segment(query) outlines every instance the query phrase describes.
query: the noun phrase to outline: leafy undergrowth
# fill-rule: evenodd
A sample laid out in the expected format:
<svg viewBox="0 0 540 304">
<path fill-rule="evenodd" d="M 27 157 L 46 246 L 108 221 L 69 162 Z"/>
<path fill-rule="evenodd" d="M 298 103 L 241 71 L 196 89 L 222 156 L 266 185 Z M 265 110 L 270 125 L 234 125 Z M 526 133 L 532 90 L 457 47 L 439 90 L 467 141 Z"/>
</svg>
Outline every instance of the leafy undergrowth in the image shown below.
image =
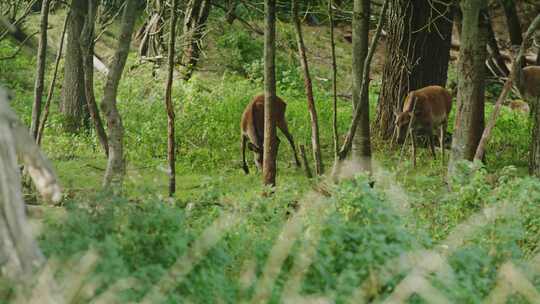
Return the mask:
<svg viewBox="0 0 540 304">
<path fill-rule="evenodd" d="M 265 266 L 274 254 L 284 254 L 283 265 L 277 265 L 278 274 L 270 298 L 272 303 L 281 302 L 301 255 L 308 253 L 311 244 L 315 250 L 299 287 L 300 294 L 334 299 L 338 303 L 345 303 L 360 286 L 369 298 L 384 298 L 393 293 L 402 280 L 413 273 L 413 269 L 432 262 L 429 256 L 420 263 L 407 263 L 405 257 L 438 252 L 439 247 L 450 243 L 447 239 L 457 227 L 484 208 L 505 206 L 508 202 L 511 207 L 480 227 L 461 230 L 459 245 L 446 250 L 445 265 L 425 274 L 428 281 L 454 303 L 475 303 L 486 297 L 495 287 L 499 269 L 504 262 L 513 261 L 524 275 L 539 288 L 540 283 L 532 270 L 527 268 L 523 261 L 537 251 L 540 225 L 540 182 L 534 179 L 514 177 L 512 173 L 502 176 L 491 186 L 485 179 L 485 171 L 481 170 L 472 174 L 472 182 L 463 184 L 461 190 L 447 195 L 432 212 L 433 219 L 420 219 L 433 224 L 426 229 L 408 229 L 409 224 L 418 224 L 416 215 L 405 216 L 396 209 L 393 202 L 388 200 L 384 188 L 370 189 L 365 177 L 360 176 L 336 186 L 327 186 L 332 197 L 321 199 L 322 208 L 317 210 L 312 200 L 303 201 L 305 209 L 314 210 L 301 217 L 305 224 L 292 248 L 283 252 L 272 250 L 286 240 L 279 236 L 294 212 L 291 202 L 300 200 L 305 194 L 295 192 L 296 184 L 281 188 L 271 197 L 249 194 L 233 200 L 222 193 L 220 188 L 206 187 L 209 201 L 201 198 L 190 207 L 182 208 L 158 199 L 134 202 L 106 195 L 87 196 L 87 201 L 70 201 L 65 204 L 70 214 L 64 222 L 53 220 L 47 223 L 48 229 L 42 236 L 40 243 L 46 254 L 63 259 L 76 255 L 90 248 L 97 249 L 101 257 L 95 272 L 105 287 L 122 278 L 135 277 L 137 284 L 121 295 L 124 301 L 140 300 L 159 280 L 197 241 L 214 220 L 231 212 L 237 220 L 236 224 L 224 231 L 220 241 L 208 251 L 181 283 L 176 284 L 167 297 L 169 303 L 185 302 L 206 303 L 224 302 L 233 303 L 250 299 L 258 292 L 258 283 L 271 272 Z M 429 235 L 434 231 L 440 231 L 433 238 Z M 414 213 L 421 212 L 413 205 Z"/>
</svg>

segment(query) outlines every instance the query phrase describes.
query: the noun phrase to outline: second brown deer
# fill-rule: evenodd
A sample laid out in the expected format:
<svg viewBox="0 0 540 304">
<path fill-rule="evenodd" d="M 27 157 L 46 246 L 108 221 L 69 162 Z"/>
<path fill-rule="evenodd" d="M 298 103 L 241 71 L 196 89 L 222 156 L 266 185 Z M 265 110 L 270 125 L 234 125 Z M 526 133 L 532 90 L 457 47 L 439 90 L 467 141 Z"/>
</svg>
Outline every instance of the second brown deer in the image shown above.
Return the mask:
<svg viewBox="0 0 540 304">
<path fill-rule="evenodd" d="M 449 114 L 452 106 L 452 98 L 450 92 L 443 87 L 442 86 L 429 86 L 410 92 L 407 96 L 404 103 L 402 113 L 396 113 L 394 135 L 392 139 L 401 139 L 404 132 L 407 132 L 406 137 L 410 135 L 412 144 L 412 151 L 413 165 L 416 166 L 416 135 L 421 132 L 427 135 L 431 151 L 434 158 L 436 158 L 432 135 L 434 129 L 439 128 L 439 139 L 442 159 L 444 162 L 444 137 L 445 137 Z"/>
<path fill-rule="evenodd" d="M 523 68 L 521 72 L 518 76 L 519 78 L 517 82 L 517 85 L 520 91 L 528 97 L 540 97 L 540 66 L 528 66 Z"/>
<path fill-rule="evenodd" d="M 241 139 L 242 167 L 245 173 L 249 175 L 249 169 L 246 160 L 245 153 L 246 147 L 254 152 L 256 166 L 262 170 L 263 154 L 264 128 L 264 102 L 265 96 L 262 94 L 254 97 L 250 103 L 246 107 L 243 113 L 240 126 L 241 128 Z M 273 115 L 272 119 L 276 122 L 276 127 L 280 129 L 289 142 L 293 151 L 295 163 L 297 167 L 300 167 L 300 163 L 293 138 L 288 129 L 287 122 L 285 118 L 286 103 L 280 98 L 276 96 L 276 99 L 274 103 Z M 280 140 L 276 138 L 278 145 Z"/>
</svg>

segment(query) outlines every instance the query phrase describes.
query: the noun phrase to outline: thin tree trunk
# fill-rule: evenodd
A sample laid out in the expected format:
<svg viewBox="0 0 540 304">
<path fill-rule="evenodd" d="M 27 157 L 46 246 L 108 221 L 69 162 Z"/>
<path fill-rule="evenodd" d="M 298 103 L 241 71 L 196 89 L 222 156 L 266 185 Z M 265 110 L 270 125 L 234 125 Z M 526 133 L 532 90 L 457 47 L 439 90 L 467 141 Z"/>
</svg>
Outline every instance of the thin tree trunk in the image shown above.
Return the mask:
<svg viewBox="0 0 540 304">
<path fill-rule="evenodd" d="M 460 2 L 463 15 L 463 25 L 461 37 L 461 43 L 458 67 L 458 74 L 462 76 L 458 78 L 458 88 L 456 116 L 452 141 L 452 146 L 448 168 L 448 177 L 454 176 L 457 164 L 460 160 L 467 160 L 472 161 L 480 139 L 483 133 L 484 119 L 484 88 L 486 49 L 487 25 L 488 20 L 483 12 L 486 8 L 486 0 L 464 0 Z"/>
<path fill-rule="evenodd" d="M 263 181 L 265 185 L 275 186 L 276 182 L 276 157 L 278 148 L 276 138 L 276 123 L 274 119 L 274 114 L 276 95 L 275 70 L 275 8 L 276 0 L 265 0 L 265 36 L 264 59 L 264 68 L 265 72 L 264 83 L 265 92 L 264 111 L 264 131 L 263 154 Z"/>
<path fill-rule="evenodd" d="M 34 101 L 32 111 L 31 125 L 30 132 L 33 138 L 37 140 L 38 133 L 38 129 L 40 121 L 42 105 L 42 101 L 44 88 L 44 78 L 46 61 L 47 39 L 47 33 L 48 19 L 50 0 L 43 0 L 41 8 L 40 34 L 39 41 L 37 59 L 37 64 L 34 94 Z"/>
<path fill-rule="evenodd" d="M 79 44 L 81 49 L 84 74 L 84 84 L 87 107 L 94 125 L 97 137 L 106 155 L 108 156 L 109 150 L 108 140 L 103 125 L 96 102 L 94 92 L 94 81 L 93 64 L 94 42 L 94 26 L 96 18 L 97 6 L 97 0 L 88 0 L 87 5 L 88 5 L 83 28 L 81 32 Z"/>
<path fill-rule="evenodd" d="M 540 104 L 540 96 L 532 96 L 528 98 L 531 105 L 531 140 L 529 150 L 529 174 L 540 178 Z"/>
<path fill-rule="evenodd" d="M 169 185 L 168 189 L 170 198 L 172 197 L 176 191 L 175 158 L 175 114 L 172 98 L 172 90 L 174 66 L 175 44 L 175 35 L 177 19 L 177 10 L 178 0 L 173 0 L 172 4 L 170 22 L 170 30 L 168 50 L 168 75 L 165 96 L 165 102 L 168 120 L 168 131 L 167 135 L 168 141 L 168 150 L 169 178 Z"/>
<path fill-rule="evenodd" d="M 41 145 L 42 140 L 44 131 L 46 124 L 49 115 L 50 107 L 58 73 L 59 64 L 61 59 L 67 26 L 67 23 L 69 19 L 69 11 L 65 19 L 60 39 L 60 43 L 55 62 L 53 77 L 48 90 L 47 100 L 44 106 L 44 111 L 42 120 L 40 121 L 40 125 L 38 130 L 37 141 L 38 145 Z"/>
<path fill-rule="evenodd" d="M 376 129 L 382 138 L 388 138 L 393 134 L 394 126 L 394 113 L 401 110 L 404 100 L 408 92 L 430 85 L 446 86 L 448 66 L 450 54 L 452 27 L 452 17 L 453 11 L 450 6 L 451 0 L 437 1 L 413 0 L 391 0 L 389 11 L 388 33 L 385 50 L 386 58 L 383 68 L 383 78 L 375 121 Z"/>
<path fill-rule="evenodd" d="M 210 12 L 211 4 L 209 0 L 190 0 L 185 16 L 183 32 L 184 42 L 182 61 L 182 65 L 184 66 L 183 75 L 183 80 L 188 80 L 190 79 L 199 60 L 201 39 L 202 39 L 206 25 L 206 21 Z"/>
<path fill-rule="evenodd" d="M 339 146 L 337 114 L 337 68 L 335 48 L 334 30 L 333 9 L 333 0 L 328 0 L 328 11 L 330 22 L 330 40 L 331 46 L 332 68 L 332 84 L 333 106 L 333 123 L 332 121 L 333 129 L 334 156 L 334 161 L 337 162 L 338 158 Z"/>
<path fill-rule="evenodd" d="M 359 108 L 360 114 L 359 123 L 356 132 L 358 133 L 354 138 L 351 150 L 352 158 L 360 164 L 361 171 L 371 172 L 371 147 L 369 117 L 369 92 L 368 94 L 369 85 L 362 85 L 362 82 L 367 81 L 362 77 L 369 77 L 369 75 L 363 75 L 364 65 L 367 57 L 369 41 L 370 0 L 355 0 L 354 3 L 352 27 L 352 34 L 353 56 L 352 54 L 353 84 L 352 94 L 353 100 L 353 109 Z"/>
<path fill-rule="evenodd" d="M 512 88 L 512 79 L 510 76 L 506 81 L 494 107 L 491 117 L 484 131 L 480 140 L 474 156 L 474 161 L 480 161 L 483 159 L 485 152 L 485 148 L 489 139 L 491 135 L 491 132 L 494 127 L 502 105 Z"/>
<path fill-rule="evenodd" d="M 311 138 L 313 154 L 315 162 L 316 175 L 321 175 L 323 172 L 323 165 L 320 145 L 319 136 L 319 129 L 317 111 L 313 95 L 312 82 L 309 70 L 305 47 L 302 33 L 301 24 L 298 15 L 298 0 L 292 0 L 292 12 L 294 24 L 296 32 L 297 42 L 300 61 L 303 72 L 305 92 L 307 97 L 308 109 L 311 121 Z"/>
<path fill-rule="evenodd" d="M 64 68 L 64 75 L 62 89 L 62 98 L 60 106 L 60 110 L 64 117 L 64 130 L 71 133 L 75 133 L 81 128 L 84 117 L 87 113 L 85 91 L 85 81 L 81 50 L 79 40 L 84 23 L 84 17 L 87 11 L 87 4 L 85 0 L 71 0 L 67 33 L 66 50 Z"/>
<path fill-rule="evenodd" d="M 388 5 L 390 0 L 385 0 L 381 12 L 381 16 L 375 33 L 373 38 L 366 58 L 365 59 L 361 78 L 361 87 L 357 91 L 360 95 L 359 99 L 362 100 L 367 91 L 364 87 L 369 87 L 369 81 L 370 83 L 369 75 L 371 62 L 381 33 Z M 352 121 L 350 125 L 344 142 L 338 154 L 338 158 L 339 162 L 343 161 L 347 156 L 351 148 L 355 133 L 361 120 L 361 118 L 363 107 L 361 106 L 355 108 Z M 370 169 L 370 158 L 365 159 L 365 168 Z M 334 167 L 339 171 L 340 164 L 337 161 Z M 352 86 L 356 85 L 354 81 Z M 362 0 L 354 0 L 358 2 Z"/>
<path fill-rule="evenodd" d="M 498 0 L 503 8 L 505 14 L 509 32 L 510 40 L 512 45 L 522 45 L 522 40 L 521 25 L 517 13 L 515 4 L 513 0 Z"/>
<path fill-rule="evenodd" d="M 117 96 L 118 88 L 129 52 L 131 43 L 131 39 L 134 29 L 134 25 L 140 13 L 138 0 L 127 0 L 124 10 L 121 23 L 120 34 L 118 40 L 118 46 L 113 59 L 104 89 L 104 97 L 101 106 L 106 119 L 109 133 L 109 150 L 107 168 L 104 176 L 103 185 L 105 187 L 113 186 L 116 188 L 121 188 L 125 171 L 125 163 L 123 149 L 123 145 L 124 129 L 121 117 L 117 107 Z"/>
</svg>

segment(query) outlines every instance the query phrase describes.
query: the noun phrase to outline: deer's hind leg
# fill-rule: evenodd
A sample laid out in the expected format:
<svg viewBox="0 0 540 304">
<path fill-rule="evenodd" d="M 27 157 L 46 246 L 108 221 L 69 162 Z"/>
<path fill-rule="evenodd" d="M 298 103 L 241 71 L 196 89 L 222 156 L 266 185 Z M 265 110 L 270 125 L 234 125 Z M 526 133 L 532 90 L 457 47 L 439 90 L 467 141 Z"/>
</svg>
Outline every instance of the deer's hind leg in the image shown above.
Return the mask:
<svg viewBox="0 0 540 304">
<path fill-rule="evenodd" d="M 248 140 L 247 135 L 246 137 L 243 133 L 242 135 L 241 142 L 242 164 L 242 169 L 244 170 L 245 174 L 249 174 L 249 169 L 246 160 L 245 151 L 246 153 L 246 144 Z"/>
<path fill-rule="evenodd" d="M 431 130 L 431 128 L 427 133 L 429 144 L 431 152 L 432 155 L 434 159 L 436 159 L 436 155 L 433 140 L 433 134 Z"/>
</svg>

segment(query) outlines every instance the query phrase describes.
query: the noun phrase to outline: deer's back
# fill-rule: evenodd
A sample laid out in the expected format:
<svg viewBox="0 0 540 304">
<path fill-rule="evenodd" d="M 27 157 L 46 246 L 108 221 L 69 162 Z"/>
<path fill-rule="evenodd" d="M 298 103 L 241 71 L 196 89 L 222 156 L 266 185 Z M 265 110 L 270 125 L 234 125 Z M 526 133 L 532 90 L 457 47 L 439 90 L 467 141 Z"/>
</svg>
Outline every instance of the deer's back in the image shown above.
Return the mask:
<svg viewBox="0 0 540 304">
<path fill-rule="evenodd" d="M 264 96 L 265 95 L 261 94 L 254 97 L 246 107 L 243 114 L 242 121 L 242 129 L 248 123 L 258 123 L 264 126 Z M 284 117 L 285 110 L 286 108 L 286 104 L 281 98 L 276 96 L 275 106 L 273 114 L 274 121 L 280 119 Z"/>
<path fill-rule="evenodd" d="M 254 97 L 246 107 L 242 115 L 241 126 L 242 132 L 249 136 L 252 142 L 258 144 L 262 142 L 264 135 L 264 95 L 261 94 Z M 276 96 L 275 106 L 273 114 L 273 121 L 283 120 L 286 108 L 286 103 L 281 98 Z"/>
</svg>

